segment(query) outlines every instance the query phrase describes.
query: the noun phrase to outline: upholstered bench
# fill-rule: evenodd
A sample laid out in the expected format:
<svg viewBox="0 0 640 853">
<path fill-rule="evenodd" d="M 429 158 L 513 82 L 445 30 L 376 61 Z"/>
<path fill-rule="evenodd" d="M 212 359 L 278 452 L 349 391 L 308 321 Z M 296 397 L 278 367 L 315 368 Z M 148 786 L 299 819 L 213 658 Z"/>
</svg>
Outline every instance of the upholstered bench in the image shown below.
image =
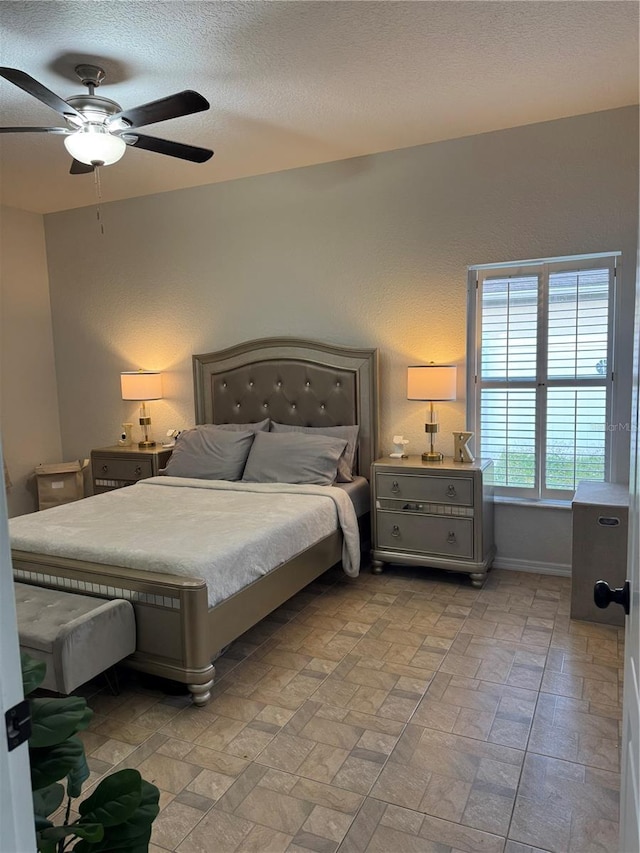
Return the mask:
<svg viewBox="0 0 640 853">
<path fill-rule="evenodd" d="M 22 651 L 47 664 L 46 677 L 41 687 L 66 694 L 135 651 L 136 637 L 134 610 L 130 602 L 122 599 L 108 600 L 18 582 L 14 583 L 20 646 Z"/>
</svg>

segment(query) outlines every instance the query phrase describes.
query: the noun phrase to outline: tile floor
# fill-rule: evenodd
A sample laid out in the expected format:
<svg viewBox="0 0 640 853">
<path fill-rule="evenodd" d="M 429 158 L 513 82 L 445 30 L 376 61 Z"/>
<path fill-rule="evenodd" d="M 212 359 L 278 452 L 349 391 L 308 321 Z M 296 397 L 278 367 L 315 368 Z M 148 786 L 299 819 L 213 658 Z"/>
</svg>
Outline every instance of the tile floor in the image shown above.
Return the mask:
<svg viewBox="0 0 640 853">
<path fill-rule="evenodd" d="M 87 787 L 115 768 L 134 767 L 161 789 L 161 810 L 154 824 L 150 853 L 282 853 L 453 853 L 470 850 L 485 853 L 611 853 L 617 846 L 623 629 L 569 620 L 569 579 L 493 570 L 483 590 L 474 590 L 464 576 L 394 567 L 378 577 L 365 572 L 355 582 L 334 569 L 235 642 L 218 662 L 213 701 L 205 708 L 191 708 L 185 695 L 169 695 L 130 676 L 119 697 L 102 690 L 88 698 L 95 715 L 83 737 L 92 773 Z"/>
</svg>

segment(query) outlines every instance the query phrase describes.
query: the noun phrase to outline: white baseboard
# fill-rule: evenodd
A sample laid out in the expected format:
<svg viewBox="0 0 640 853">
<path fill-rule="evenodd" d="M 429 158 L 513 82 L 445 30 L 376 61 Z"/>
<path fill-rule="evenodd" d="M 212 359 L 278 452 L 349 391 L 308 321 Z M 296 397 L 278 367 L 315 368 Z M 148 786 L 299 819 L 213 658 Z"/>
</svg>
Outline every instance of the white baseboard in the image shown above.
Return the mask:
<svg viewBox="0 0 640 853">
<path fill-rule="evenodd" d="M 493 562 L 493 567 L 499 569 L 542 574 L 571 577 L 571 566 L 567 564 L 561 564 L 531 561 L 516 558 L 496 557 Z"/>
</svg>

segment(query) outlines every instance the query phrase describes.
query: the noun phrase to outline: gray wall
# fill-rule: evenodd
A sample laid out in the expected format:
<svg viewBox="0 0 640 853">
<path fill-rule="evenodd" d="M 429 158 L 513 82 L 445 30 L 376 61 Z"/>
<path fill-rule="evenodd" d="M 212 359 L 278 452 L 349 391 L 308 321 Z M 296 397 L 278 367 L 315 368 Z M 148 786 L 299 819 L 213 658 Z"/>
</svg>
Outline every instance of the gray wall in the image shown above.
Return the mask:
<svg viewBox="0 0 640 853">
<path fill-rule="evenodd" d="M 439 449 L 452 452 L 451 432 L 465 423 L 466 271 L 469 264 L 622 249 L 625 259 L 618 333 L 620 397 L 616 420 L 628 421 L 638 203 L 638 111 L 626 108 L 263 176 L 103 205 L 104 235 L 98 231 L 95 208 L 83 208 L 45 216 L 63 450 L 66 458 L 85 456 L 92 447 L 115 443 L 122 421 L 136 419 L 136 406 L 120 400 L 118 372 L 139 367 L 165 370 L 165 400 L 150 404 L 156 437 L 194 423 L 190 354 L 222 348 L 243 340 L 283 333 L 356 346 L 378 346 L 381 354 L 381 448 L 388 453 L 393 434 L 404 433 L 413 454 L 425 448 L 424 405 L 405 400 L 407 364 L 433 361 L 459 364 L 459 401 L 440 405 Z M 558 512 L 549 528 L 556 532 L 542 547 L 540 533 L 546 510 L 519 510 L 519 536 L 509 536 L 513 511 L 505 525 L 497 514 L 501 564 L 512 558 L 544 567 L 569 564 L 570 512 Z M 621 449 L 618 473 L 626 476 L 625 447 Z M 109 182 L 109 169 L 103 169 L 102 182 Z"/>
<path fill-rule="evenodd" d="M 37 508 L 34 472 L 36 464 L 61 461 L 61 445 L 48 280 L 45 247 L 43 219 L 40 215 L 2 206 L 0 213 L 0 418 L 4 457 L 13 484 L 7 493 L 9 517 L 33 511 Z"/>
</svg>

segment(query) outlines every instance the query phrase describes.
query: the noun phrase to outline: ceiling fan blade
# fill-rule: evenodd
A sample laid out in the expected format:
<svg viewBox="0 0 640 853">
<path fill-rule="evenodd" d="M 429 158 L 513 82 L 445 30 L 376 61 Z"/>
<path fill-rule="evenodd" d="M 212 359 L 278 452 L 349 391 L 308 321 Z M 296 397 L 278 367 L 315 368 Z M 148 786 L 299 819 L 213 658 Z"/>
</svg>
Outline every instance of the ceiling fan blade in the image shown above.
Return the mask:
<svg viewBox="0 0 640 853">
<path fill-rule="evenodd" d="M 74 132 L 66 128 L 48 127 L 0 127 L 0 133 L 46 133 L 66 135 Z"/>
<path fill-rule="evenodd" d="M 123 134 L 123 138 L 132 146 L 150 151 L 199 163 L 203 163 L 207 161 L 212 157 L 214 152 L 211 150 L 158 138 L 139 134 L 132 135 L 131 141 L 129 141 L 129 133 Z"/>
<path fill-rule="evenodd" d="M 110 126 L 120 118 L 130 123 L 131 127 L 138 127 L 167 120 L 173 118 L 191 114 L 208 109 L 210 105 L 203 96 L 192 90 L 185 91 L 117 113 L 110 117 L 108 124 Z"/>
<path fill-rule="evenodd" d="M 81 114 L 57 95 L 48 89 L 29 75 L 20 70 L 6 67 L 0 67 L 0 76 L 22 89 L 48 106 L 63 116 L 74 116 L 84 120 Z"/>
<path fill-rule="evenodd" d="M 73 159 L 69 172 L 71 174 L 83 174 L 90 173 L 94 171 L 94 166 L 92 165 L 85 164 L 75 159 Z"/>
</svg>

